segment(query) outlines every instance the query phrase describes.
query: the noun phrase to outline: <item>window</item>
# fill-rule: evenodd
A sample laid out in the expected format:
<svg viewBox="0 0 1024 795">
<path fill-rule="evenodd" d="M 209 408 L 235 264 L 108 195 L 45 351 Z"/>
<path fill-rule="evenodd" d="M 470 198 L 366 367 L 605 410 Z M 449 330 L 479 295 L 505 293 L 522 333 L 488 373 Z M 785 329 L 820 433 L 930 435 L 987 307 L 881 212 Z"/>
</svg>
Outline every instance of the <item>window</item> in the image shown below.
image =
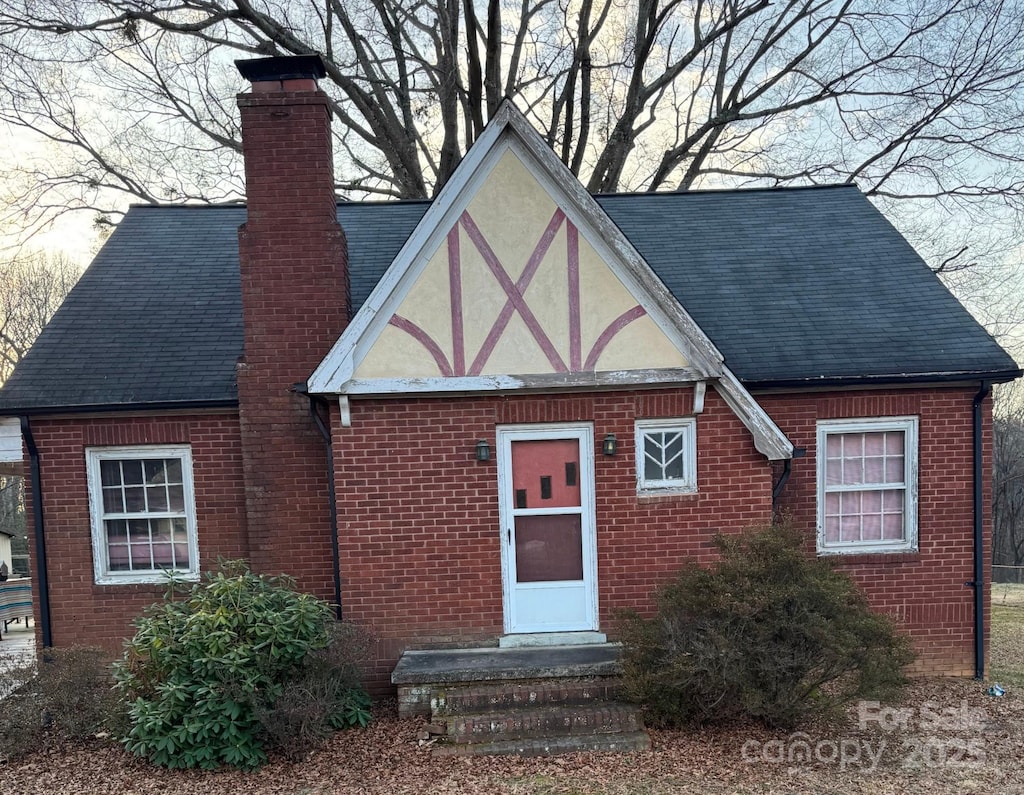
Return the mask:
<svg viewBox="0 0 1024 795">
<path fill-rule="evenodd" d="M 818 494 L 818 553 L 842 553 L 908 551 L 917 549 L 916 498 L 917 449 L 917 418 L 905 418 L 823 421 L 818 424 L 817 438 Z"/>
<path fill-rule="evenodd" d="M 187 446 L 159 447 L 94 448 L 86 450 L 93 531 L 93 556 L 96 582 L 102 584 L 159 582 L 166 571 L 174 571 L 188 578 L 198 576 L 198 555 L 192 481 L 191 453 Z"/>
<path fill-rule="evenodd" d="M 694 418 L 680 419 L 638 420 L 636 424 L 635 441 L 638 491 L 647 493 L 668 492 L 684 493 L 696 491 L 696 424 Z"/>
</svg>

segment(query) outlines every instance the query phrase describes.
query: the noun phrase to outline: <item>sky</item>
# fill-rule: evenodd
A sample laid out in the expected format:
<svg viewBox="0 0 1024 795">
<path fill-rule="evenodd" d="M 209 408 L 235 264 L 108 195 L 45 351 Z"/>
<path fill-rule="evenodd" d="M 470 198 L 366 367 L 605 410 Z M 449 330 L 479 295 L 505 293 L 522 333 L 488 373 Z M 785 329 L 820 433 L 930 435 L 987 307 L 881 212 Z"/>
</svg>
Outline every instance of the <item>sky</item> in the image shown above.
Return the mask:
<svg viewBox="0 0 1024 795">
<path fill-rule="evenodd" d="M 21 251 L 30 252 L 41 251 L 54 254 L 61 254 L 82 265 L 87 265 L 97 251 L 101 241 L 93 224 L 93 213 L 86 211 L 62 214 L 53 224 L 26 240 L 18 230 L 18 217 L 6 219 L 0 213 L 0 257 L 9 257 Z M 0 123 L 0 174 L 13 164 L 24 164 L 46 156 L 47 146 L 30 137 L 24 130 L 12 129 L 8 124 Z"/>
</svg>

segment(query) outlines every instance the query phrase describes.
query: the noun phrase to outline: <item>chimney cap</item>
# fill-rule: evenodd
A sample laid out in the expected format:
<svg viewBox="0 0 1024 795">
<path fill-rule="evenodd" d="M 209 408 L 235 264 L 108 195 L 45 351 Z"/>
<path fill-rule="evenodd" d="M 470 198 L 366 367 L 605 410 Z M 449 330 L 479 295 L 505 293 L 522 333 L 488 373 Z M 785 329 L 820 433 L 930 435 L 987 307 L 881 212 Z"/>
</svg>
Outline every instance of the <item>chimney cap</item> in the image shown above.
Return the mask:
<svg viewBox="0 0 1024 795">
<path fill-rule="evenodd" d="M 235 65 L 243 77 L 253 83 L 302 79 L 318 79 L 326 76 L 326 69 L 320 54 L 293 56 L 281 56 L 253 59 L 236 60 Z"/>
</svg>

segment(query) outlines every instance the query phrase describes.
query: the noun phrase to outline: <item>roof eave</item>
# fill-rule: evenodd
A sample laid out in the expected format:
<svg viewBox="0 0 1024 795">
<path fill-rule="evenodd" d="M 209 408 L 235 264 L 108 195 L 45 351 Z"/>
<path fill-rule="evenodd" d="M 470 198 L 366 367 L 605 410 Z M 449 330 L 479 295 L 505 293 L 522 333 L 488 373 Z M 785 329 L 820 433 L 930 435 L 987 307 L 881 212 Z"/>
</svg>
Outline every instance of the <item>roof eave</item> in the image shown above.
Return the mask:
<svg viewBox="0 0 1024 795">
<path fill-rule="evenodd" d="M 99 413 L 144 412 L 238 408 L 239 403 L 237 397 L 228 399 L 217 399 L 120 403 L 109 403 L 8 407 L 0 407 L 0 417 L 6 416 L 10 417 Z"/>
<path fill-rule="evenodd" d="M 991 383 L 1005 383 L 1016 379 L 1024 375 L 1024 370 L 1019 368 L 1001 370 L 985 371 L 966 371 L 900 374 L 888 374 L 853 376 L 827 376 L 800 378 L 766 379 L 740 379 L 749 390 L 780 389 L 814 389 L 863 386 L 875 388 L 887 385 L 975 383 L 983 381 Z"/>
</svg>

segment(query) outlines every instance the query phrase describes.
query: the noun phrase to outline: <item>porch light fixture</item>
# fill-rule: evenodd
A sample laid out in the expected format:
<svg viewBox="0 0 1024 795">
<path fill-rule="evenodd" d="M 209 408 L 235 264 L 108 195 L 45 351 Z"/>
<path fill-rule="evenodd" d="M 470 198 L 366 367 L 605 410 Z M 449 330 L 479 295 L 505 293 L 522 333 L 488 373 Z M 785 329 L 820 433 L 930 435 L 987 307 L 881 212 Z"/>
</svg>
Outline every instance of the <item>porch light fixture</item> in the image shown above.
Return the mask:
<svg viewBox="0 0 1024 795">
<path fill-rule="evenodd" d="M 609 433 L 604 438 L 602 445 L 602 451 L 605 456 L 614 456 L 617 452 L 617 437 L 613 434 Z"/>
<path fill-rule="evenodd" d="M 486 440 L 480 439 L 476 445 L 476 460 L 480 462 L 488 462 L 491 458 L 491 448 L 489 444 Z"/>
</svg>

